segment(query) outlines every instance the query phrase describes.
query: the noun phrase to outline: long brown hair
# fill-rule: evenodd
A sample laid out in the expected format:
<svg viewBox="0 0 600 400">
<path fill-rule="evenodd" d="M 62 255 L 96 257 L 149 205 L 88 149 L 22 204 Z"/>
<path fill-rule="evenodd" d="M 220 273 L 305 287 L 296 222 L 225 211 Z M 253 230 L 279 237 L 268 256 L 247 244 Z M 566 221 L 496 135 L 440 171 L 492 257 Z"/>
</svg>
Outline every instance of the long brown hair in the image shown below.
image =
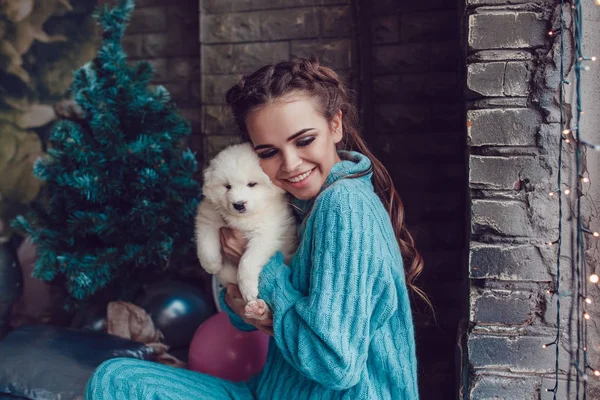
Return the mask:
<svg viewBox="0 0 600 400">
<path fill-rule="evenodd" d="M 252 74 L 243 76 L 226 94 L 226 99 L 245 140 L 249 140 L 245 119 L 248 114 L 262 106 L 294 92 L 304 93 L 314 100 L 319 111 L 330 123 L 341 109 L 343 136 L 342 141 L 337 145 L 338 149 L 356 151 L 368 157 L 372 164 L 372 181 L 376 192 L 383 203 L 390 217 L 394 231 L 405 265 L 405 277 L 407 285 L 431 307 L 431 303 L 424 292 L 413 283 L 424 267 L 423 259 L 415 247 L 413 238 L 404 224 L 404 209 L 403 204 L 393 184 L 391 176 L 379 160 L 373 155 L 360 135 L 358 113 L 350 93 L 334 70 L 319 64 L 316 60 L 299 58 L 262 67 Z"/>
</svg>

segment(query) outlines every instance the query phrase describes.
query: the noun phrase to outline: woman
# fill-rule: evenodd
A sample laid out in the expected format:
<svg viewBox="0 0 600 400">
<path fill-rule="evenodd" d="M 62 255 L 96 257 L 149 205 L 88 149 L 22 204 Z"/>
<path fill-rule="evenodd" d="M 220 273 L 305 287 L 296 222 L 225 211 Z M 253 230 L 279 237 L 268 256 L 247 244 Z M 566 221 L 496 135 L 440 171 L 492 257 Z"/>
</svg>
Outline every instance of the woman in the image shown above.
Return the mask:
<svg viewBox="0 0 600 400">
<path fill-rule="evenodd" d="M 244 305 L 235 286 L 231 286 L 221 296 L 223 306 L 237 327 L 244 330 L 257 328 L 272 334 L 266 364 L 261 374 L 247 383 L 233 383 L 196 373 L 133 360 L 118 359 L 105 362 L 90 380 L 87 397 L 91 399 L 149 398 L 194 399 L 379 399 L 418 400 L 414 331 L 407 286 L 424 296 L 412 283 L 422 269 L 422 261 L 404 224 L 402 205 L 387 171 L 370 152 L 358 134 L 357 114 L 344 86 L 335 72 L 310 60 L 299 59 L 266 66 L 243 78 L 227 92 L 227 101 L 243 134 L 252 144 L 261 161 L 261 167 L 274 183 L 292 195 L 302 221 L 299 227 L 300 246 L 289 266 L 284 264 L 281 254 L 276 253 L 262 270 L 259 281 L 259 294 L 273 312 L 263 321 L 243 319 Z M 235 232 L 223 231 L 222 239 L 224 253 L 236 260 L 243 252 L 244 243 Z"/>
</svg>

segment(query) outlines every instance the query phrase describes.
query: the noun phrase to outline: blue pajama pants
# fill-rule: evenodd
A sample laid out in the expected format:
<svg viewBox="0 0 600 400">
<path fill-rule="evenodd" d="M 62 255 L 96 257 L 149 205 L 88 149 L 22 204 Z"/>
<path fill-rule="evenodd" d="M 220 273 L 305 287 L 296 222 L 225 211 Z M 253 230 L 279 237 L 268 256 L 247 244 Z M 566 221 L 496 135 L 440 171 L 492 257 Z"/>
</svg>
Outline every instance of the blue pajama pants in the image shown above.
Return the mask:
<svg viewBox="0 0 600 400">
<path fill-rule="evenodd" d="M 193 400 L 214 399 L 253 400 L 254 396 L 245 382 L 235 383 L 192 371 L 172 367 L 152 362 L 128 358 L 116 358 L 107 361 L 100 365 L 89 380 L 86 391 L 86 400 Z"/>
</svg>

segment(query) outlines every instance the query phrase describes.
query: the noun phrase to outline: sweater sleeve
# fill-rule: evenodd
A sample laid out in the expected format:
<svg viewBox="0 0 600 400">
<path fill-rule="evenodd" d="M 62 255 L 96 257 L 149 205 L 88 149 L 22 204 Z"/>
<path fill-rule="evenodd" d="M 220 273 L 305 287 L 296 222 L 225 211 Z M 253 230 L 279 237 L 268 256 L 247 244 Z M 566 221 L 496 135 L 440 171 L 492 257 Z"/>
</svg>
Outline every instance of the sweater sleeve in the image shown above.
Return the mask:
<svg viewBox="0 0 600 400">
<path fill-rule="evenodd" d="M 238 315 L 229 307 L 225 300 L 225 294 L 227 289 L 223 288 L 219 295 L 219 300 L 221 308 L 224 311 L 228 314 L 231 324 L 239 330 L 242 331 L 253 331 L 258 329 L 252 325 L 248 324 Z"/>
<path fill-rule="evenodd" d="M 310 239 L 310 247 L 309 265 L 304 266 L 310 273 L 310 287 L 307 294 L 303 294 L 294 287 L 290 281 L 291 269 L 285 265 L 281 253 L 276 253 L 261 272 L 259 290 L 260 295 L 273 309 L 275 342 L 287 361 L 302 374 L 326 387 L 336 390 L 344 390 L 356 385 L 364 371 L 370 342 L 373 332 L 392 316 L 397 308 L 397 295 L 390 268 L 402 268 L 402 264 L 391 266 L 391 258 L 384 252 L 388 245 L 382 243 L 381 225 L 382 219 L 363 201 L 349 198 L 354 197 L 349 192 L 328 197 L 318 209 L 313 210 L 315 219 Z"/>
</svg>

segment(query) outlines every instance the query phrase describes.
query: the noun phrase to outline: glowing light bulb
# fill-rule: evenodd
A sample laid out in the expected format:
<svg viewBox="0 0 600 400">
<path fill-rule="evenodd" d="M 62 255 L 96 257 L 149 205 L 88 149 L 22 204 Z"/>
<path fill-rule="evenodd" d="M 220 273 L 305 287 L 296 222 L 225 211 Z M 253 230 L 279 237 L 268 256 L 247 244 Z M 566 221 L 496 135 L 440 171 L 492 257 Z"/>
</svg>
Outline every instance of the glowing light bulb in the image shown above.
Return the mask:
<svg viewBox="0 0 600 400">
<path fill-rule="evenodd" d="M 596 376 L 600 376 L 600 371 L 596 370 L 594 370 L 594 375 Z"/>
<path fill-rule="evenodd" d="M 594 274 L 592 274 L 589 278 L 590 282 L 594 283 L 598 283 L 599 279 L 598 275 Z"/>
<path fill-rule="evenodd" d="M 589 320 L 590 319 L 590 315 L 588 313 L 584 313 L 583 316 L 586 320 Z"/>
<path fill-rule="evenodd" d="M 543 346 L 542 344 L 542 348 L 545 348 L 543 349 L 547 348 L 547 346 L 545 343 Z"/>
<path fill-rule="evenodd" d="M 549 195 L 550 196 L 554 196 L 554 192 L 550 192 Z"/>
<path fill-rule="evenodd" d="M 594 56 L 592 56 L 591 59 L 592 61 L 596 61 L 597 58 Z"/>
<path fill-rule="evenodd" d="M 553 36 L 554 34 L 554 32 L 553 31 L 549 31 L 548 34 L 549 36 Z"/>
<path fill-rule="evenodd" d="M 589 179 L 588 177 L 584 177 L 583 179 L 582 177 L 582 181 L 585 183 L 589 183 Z"/>
<path fill-rule="evenodd" d="M 591 298 L 587 297 L 586 296 L 585 301 L 587 304 L 591 304 L 592 302 Z"/>
<path fill-rule="evenodd" d="M 592 235 L 595 237 L 599 237 L 600 235 L 600 233 L 599 233 L 595 231 Z"/>
<path fill-rule="evenodd" d="M 566 194 L 564 195 L 569 195 L 570 193 L 570 189 L 565 189 L 564 193 Z"/>
<path fill-rule="evenodd" d="M 564 133 L 565 135 L 570 133 L 570 130 L 568 129 L 566 129 L 562 131 L 563 135 Z"/>
<path fill-rule="evenodd" d="M 570 143 L 570 140 L 569 139 L 565 139 L 566 144 L 567 143 Z"/>
</svg>

